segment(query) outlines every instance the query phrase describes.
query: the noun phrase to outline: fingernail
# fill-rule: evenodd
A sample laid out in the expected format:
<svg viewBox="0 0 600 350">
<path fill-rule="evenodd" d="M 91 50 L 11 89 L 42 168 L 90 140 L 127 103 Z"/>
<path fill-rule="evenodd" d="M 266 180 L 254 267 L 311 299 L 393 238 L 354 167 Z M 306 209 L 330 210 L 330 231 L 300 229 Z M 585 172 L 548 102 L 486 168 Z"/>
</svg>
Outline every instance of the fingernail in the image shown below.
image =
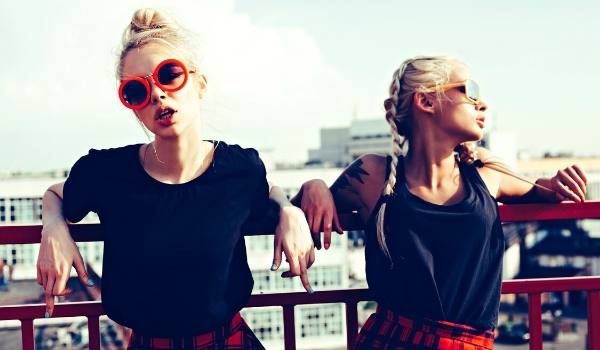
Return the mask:
<svg viewBox="0 0 600 350">
<path fill-rule="evenodd" d="M 272 271 L 276 271 L 277 267 L 276 263 L 273 263 L 270 269 Z"/>
<path fill-rule="evenodd" d="M 325 249 L 328 250 L 330 246 L 330 244 L 329 243 L 325 243 Z"/>
<path fill-rule="evenodd" d="M 46 310 L 44 316 L 45 318 L 49 318 L 50 316 L 49 312 Z"/>
<path fill-rule="evenodd" d="M 92 279 L 88 279 L 87 284 L 89 286 L 94 286 L 95 284 L 93 280 Z"/>
<path fill-rule="evenodd" d="M 313 288 L 311 287 L 309 287 L 308 292 L 309 294 L 313 294 L 314 292 Z"/>
</svg>

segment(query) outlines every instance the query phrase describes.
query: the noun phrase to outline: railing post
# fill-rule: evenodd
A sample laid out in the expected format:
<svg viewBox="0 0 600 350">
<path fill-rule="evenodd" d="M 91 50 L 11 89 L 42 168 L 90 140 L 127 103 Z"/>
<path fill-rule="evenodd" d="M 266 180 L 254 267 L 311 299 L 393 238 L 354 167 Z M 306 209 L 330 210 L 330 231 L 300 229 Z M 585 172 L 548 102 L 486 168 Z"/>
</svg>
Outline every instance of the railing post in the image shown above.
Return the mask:
<svg viewBox="0 0 600 350">
<path fill-rule="evenodd" d="M 284 333 L 284 348 L 287 350 L 296 350 L 295 320 L 294 309 L 294 305 L 283 305 L 283 311 Z"/>
<path fill-rule="evenodd" d="M 22 342 L 23 350 L 35 350 L 35 340 L 34 328 L 32 319 L 22 319 L 21 324 Z"/>
<path fill-rule="evenodd" d="M 88 323 L 89 345 L 89 350 L 100 350 L 100 338 L 99 317 L 97 316 L 88 316 Z"/>
<path fill-rule="evenodd" d="M 529 344 L 530 344 L 529 349 L 532 350 L 542 350 L 542 335 L 541 312 L 541 293 L 528 293 L 529 315 L 529 331 L 530 335 Z"/>
<path fill-rule="evenodd" d="M 593 291 L 588 291 L 587 295 L 588 317 L 588 349 L 600 349 L 600 290 L 595 290 Z"/>
<path fill-rule="evenodd" d="M 346 306 L 346 321 L 347 343 L 347 349 L 353 349 L 356 339 L 358 332 L 358 322 L 357 301 L 346 302 L 345 308 Z"/>
</svg>

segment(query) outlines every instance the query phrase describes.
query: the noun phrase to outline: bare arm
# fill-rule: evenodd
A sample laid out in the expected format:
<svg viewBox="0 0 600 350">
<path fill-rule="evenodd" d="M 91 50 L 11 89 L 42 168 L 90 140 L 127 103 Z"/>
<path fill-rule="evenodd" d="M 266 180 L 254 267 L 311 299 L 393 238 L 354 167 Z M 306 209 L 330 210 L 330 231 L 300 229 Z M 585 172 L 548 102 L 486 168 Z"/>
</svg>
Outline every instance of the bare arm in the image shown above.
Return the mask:
<svg viewBox="0 0 600 350">
<path fill-rule="evenodd" d="M 307 292 L 312 293 L 313 291 L 308 278 L 308 269 L 315 261 L 314 247 L 306 220 L 302 211 L 298 208 L 292 205 L 280 187 L 274 186 L 270 183 L 269 198 L 277 203 L 280 209 L 279 216 L 279 222 L 276 228 L 274 238 L 274 256 L 271 270 L 274 271 L 278 269 L 282 261 L 282 251 L 286 256 L 291 270 L 282 273 L 282 277 L 288 277 L 299 276 L 303 285 Z"/>
<path fill-rule="evenodd" d="M 322 228 L 324 234 L 324 245 L 326 249 L 330 246 L 332 228 L 339 233 L 343 232 L 337 214 L 357 212 L 365 222 L 379 197 L 385 181 L 385 175 L 386 161 L 385 157 L 374 155 L 364 155 L 356 160 L 344 170 L 329 189 L 323 180 L 311 180 L 303 184 L 301 189 L 291 202 L 301 207 L 307 218 L 317 249 L 321 246 L 320 232 Z"/>
<path fill-rule="evenodd" d="M 91 286 L 95 284 L 88 277 L 83 260 L 75 243 L 71 237 L 67 223 L 62 215 L 63 182 L 51 186 L 45 193 L 43 197 L 42 216 L 42 227 L 40 249 L 37 262 L 37 280 L 44 290 L 47 309 L 45 317 L 51 317 L 54 307 L 54 296 L 65 295 L 70 292 L 66 287 L 66 283 L 70 275 L 71 267 L 74 266 L 82 282 Z"/>
<path fill-rule="evenodd" d="M 556 175 L 550 178 L 540 178 L 534 181 L 530 181 L 517 174 L 496 158 L 486 149 L 480 148 L 478 151 L 485 166 L 479 169 L 480 174 L 488 186 L 488 188 L 499 202 L 507 203 L 559 202 L 565 200 L 569 200 L 580 202 L 585 200 L 587 179 L 583 170 L 578 165 L 573 165 L 561 170 L 557 171 Z"/>
</svg>

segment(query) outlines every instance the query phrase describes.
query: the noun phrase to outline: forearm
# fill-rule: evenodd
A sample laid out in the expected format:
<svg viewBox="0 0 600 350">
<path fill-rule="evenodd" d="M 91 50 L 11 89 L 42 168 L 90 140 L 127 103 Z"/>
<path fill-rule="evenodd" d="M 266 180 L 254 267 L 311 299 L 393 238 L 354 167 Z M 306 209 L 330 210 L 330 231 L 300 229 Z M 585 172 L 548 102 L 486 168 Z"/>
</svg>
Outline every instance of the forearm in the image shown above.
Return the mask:
<svg viewBox="0 0 600 350">
<path fill-rule="evenodd" d="M 293 205 L 287 197 L 281 188 L 277 186 L 270 183 L 269 184 L 270 188 L 269 193 L 269 199 L 273 201 L 278 204 L 279 207 L 282 208 Z"/>
<path fill-rule="evenodd" d="M 502 203 L 509 204 L 543 203 L 550 203 L 561 202 L 554 191 L 549 189 L 551 188 L 550 179 L 544 178 L 540 178 L 535 181 L 535 185 L 531 186 L 531 188 L 524 194 L 516 196 L 509 196 L 501 200 Z"/>
<path fill-rule="evenodd" d="M 58 221 L 66 222 L 62 212 L 62 188 L 62 184 L 58 184 L 50 187 L 44 194 L 42 201 L 42 224 L 45 226 L 50 225 Z"/>
<path fill-rule="evenodd" d="M 545 178 L 538 178 L 535 182 L 537 186 L 534 187 L 531 192 L 533 192 L 531 202 L 548 202 L 553 203 L 560 202 L 561 200 L 555 191 L 551 190 L 552 186 L 551 179 Z"/>
</svg>

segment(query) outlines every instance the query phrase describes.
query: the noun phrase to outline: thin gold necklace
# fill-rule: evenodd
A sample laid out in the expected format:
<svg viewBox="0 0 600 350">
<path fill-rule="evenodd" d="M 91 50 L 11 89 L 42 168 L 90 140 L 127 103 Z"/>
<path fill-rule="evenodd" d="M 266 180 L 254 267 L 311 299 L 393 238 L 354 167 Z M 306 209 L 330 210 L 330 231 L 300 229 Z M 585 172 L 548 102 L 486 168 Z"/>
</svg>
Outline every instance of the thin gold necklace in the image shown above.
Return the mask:
<svg viewBox="0 0 600 350">
<path fill-rule="evenodd" d="M 146 167 L 147 163 L 147 153 L 149 146 L 151 146 L 158 162 L 163 165 L 167 164 L 165 162 L 161 160 L 155 147 L 153 142 L 152 142 L 145 146 L 146 147 L 144 151 L 143 161 L 142 161 L 144 168 Z M 205 155 L 199 167 L 198 167 L 196 172 L 197 172 L 201 169 L 204 169 L 206 162 L 209 157 L 210 152 L 215 150 L 216 146 L 214 142 L 212 144 L 213 146 L 211 150 Z"/>
</svg>

